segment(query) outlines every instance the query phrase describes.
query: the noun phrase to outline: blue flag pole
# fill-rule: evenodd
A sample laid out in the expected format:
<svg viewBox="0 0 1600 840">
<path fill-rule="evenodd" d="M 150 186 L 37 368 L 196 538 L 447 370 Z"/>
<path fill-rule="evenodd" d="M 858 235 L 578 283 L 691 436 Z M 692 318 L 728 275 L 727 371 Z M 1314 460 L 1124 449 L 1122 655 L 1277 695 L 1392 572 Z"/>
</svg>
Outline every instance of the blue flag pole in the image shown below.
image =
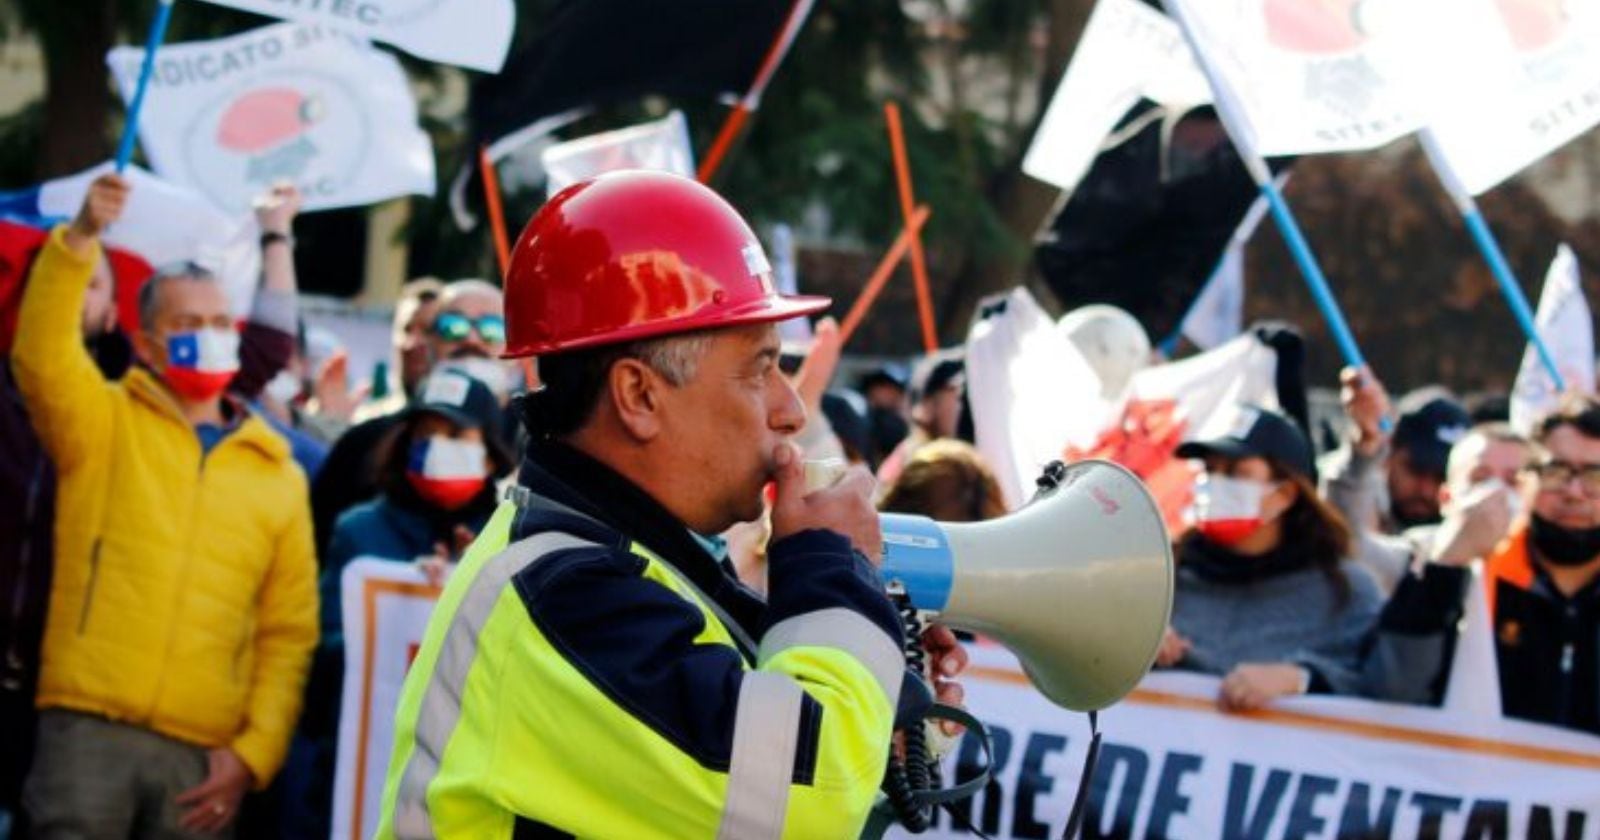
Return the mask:
<svg viewBox="0 0 1600 840">
<path fill-rule="evenodd" d="M 141 69 L 134 96 L 129 105 L 124 130 L 120 140 L 115 160 L 115 169 L 120 174 L 125 170 L 131 158 L 136 137 L 140 113 L 150 78 L 153 74 L 155 55 L 163 41 L 175 0 L 159 0 L 155 16 L 149 29 Z"/>
<path fill-rule="evenodd" d="M 1473 240 L 1489 266 L 1502 294 L 1529 343 L 1533 345 L 1557 392 L 1565 391 L 1564 381 L 1546 344 L 1538 332 L 1533 313 L 1525 296 L 1497 241 L 1473 198 L 1443 157 L 1431 130 L 1424 128 L 1419 137 L 1427 158 L 1458 210 Z"/>
<path fill-rule="evenodd" d="M 1339 306 L 1306 240 L 1288 206 L 1263 157 L 1248 143 L 1240 140 L 1250 136 L 1242 131 L 1243 123 L 1228 88 L 1218 77 L 1209 57 L 1196 41 L 1185 12 L 1172 0 L 1163 0 L 1163 4 L 1182 31 L 1213 94 L 1215 110 L 1243 163 L 1265 199 L 1275 222 L 1283 236 L 1316 304 L 1324 318 L 1347 365 L 1358 369 L 1365 368 L 1365 361 Z"/>
</svg>

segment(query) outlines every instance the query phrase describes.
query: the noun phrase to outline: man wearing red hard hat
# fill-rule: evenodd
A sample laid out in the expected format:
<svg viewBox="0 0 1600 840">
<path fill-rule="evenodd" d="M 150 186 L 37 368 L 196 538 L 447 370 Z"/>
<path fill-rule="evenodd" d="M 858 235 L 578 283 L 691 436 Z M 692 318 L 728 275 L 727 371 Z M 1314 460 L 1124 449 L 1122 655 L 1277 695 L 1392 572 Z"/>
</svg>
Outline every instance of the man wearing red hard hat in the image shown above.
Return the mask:
<svg viewBox="0 0 1600 840">
<path fill-rule="evenodd" d="M 829 488 L 807 493 L 799 451 L 790 440 L 806 423 L 801 398 L 778 368 L 777 321 L 822 311 L 828 299 L 777 295 L 765 254 L 745 221 L 714 192 L 690 180 L 657 172 L 610 174 L 560 192 L 531 221 L 517 242 L 506 281 L 507 357 L 538 356 L 543 387 L 521 406 L 531 440 L 516 488 L 450 579 L 404 686 L 378 837 L 855 837 L 865 821 L 884 771 L 904 669 L 902 625 L 876 571 L 881 541 L 869 474 L 857 467 Z M 763 512 L 762 487 L 775 481 L 767 601 L 739 583 L 717 534 Z M 957 655 L 944 657 L 948 674 L 961 666 Z"/>
</svg>

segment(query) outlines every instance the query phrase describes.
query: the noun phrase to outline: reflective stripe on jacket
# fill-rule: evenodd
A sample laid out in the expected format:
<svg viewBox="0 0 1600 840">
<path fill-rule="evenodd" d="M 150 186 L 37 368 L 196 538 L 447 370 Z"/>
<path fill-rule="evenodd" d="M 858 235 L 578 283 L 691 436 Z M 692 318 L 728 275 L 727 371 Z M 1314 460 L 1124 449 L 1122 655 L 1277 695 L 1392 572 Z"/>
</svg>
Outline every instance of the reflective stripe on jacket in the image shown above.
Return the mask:
<svg viewBox="0 0 1600 840">
<path fill-rule="evenodd" d="M 662 555 L 592 518 L 537 495 L 520 510 L 504 504 L 454 573 L 432 619 L 402 693 L 379 838 L 493 838 L 536 827 L 579 837 L 854 837 L 860 832 L 883 775 L 903 668 L 898 620 L 875 573 L 837 533 L 811 530 L 772 544 L 770 556 L 773 597 L 757 649 L 743 651 L 744 630 Z"/>
</svg>

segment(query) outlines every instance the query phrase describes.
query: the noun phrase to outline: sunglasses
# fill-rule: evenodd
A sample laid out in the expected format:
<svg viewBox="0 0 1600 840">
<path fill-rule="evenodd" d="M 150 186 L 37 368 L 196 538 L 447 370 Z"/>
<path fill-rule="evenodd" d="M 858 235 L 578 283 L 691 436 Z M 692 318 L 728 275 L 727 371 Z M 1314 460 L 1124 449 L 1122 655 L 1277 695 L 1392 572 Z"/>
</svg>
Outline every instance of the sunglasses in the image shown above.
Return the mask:
<svg viewBox="0 0 1600 840">
<path fill-rule="evenodd" d="M 499 315 L 484 315 L 474 320 L 463 314 L 455 312 L 443 312 L 436 315 L 432 329 L 436 335 L 448 341 L 464 341 L 475 331 L 483 341 L 492 344 L 504 343 L 506 336 L 505 320 Z"/>
</svg>

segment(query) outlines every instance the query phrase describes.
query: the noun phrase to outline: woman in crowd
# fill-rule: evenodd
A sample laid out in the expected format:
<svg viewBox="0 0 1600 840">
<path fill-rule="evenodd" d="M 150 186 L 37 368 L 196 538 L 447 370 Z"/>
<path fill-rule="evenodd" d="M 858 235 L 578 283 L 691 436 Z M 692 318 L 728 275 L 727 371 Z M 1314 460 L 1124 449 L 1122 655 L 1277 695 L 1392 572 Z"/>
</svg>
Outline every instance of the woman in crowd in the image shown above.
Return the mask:
<svg viewBox="0 0 1600 840">
<path fill-rule="evenodd" d="M 1348 559 L 1352 537 L 1341 517 L 1316 494 L 1312 450 L 1301 429 L 1281 414 L 1253 406 L 1242 406 L 1233 433 L 1215 440 L 1185 443 L 1176 450 L 1179 457 L 1204 459 L 1205 470 L 1195 486 L 1195 526 L 1179 539 L 1177 581 L 1171 625 L 1157 657 L 1157 665 L 1214 674 L 1224 677 L 1218 704 L 1229 710 L 1258 709 L 1281 697 L 1309 693 L 1355 694 L 1361 690 L 1362 652 L 1381 606 L 1381 596 L 1371 575 Z"/>
<path fill-rule="evenodd" d="M 995 476 L 975 448 L 963 441 L 946 438 L 926 443 L 913 454 L 898 477 L 886 490 L 878 508 L 885 512 L 920 514 L 942 522 L 974 522 L 997 518 L 1005 513 L 1004 500 Z"/>
<path fill-rule="evenodd" d="M 514 461 L 502 435 L 502 411 L 490 387 L 456 370 L 437 371 L 418 386 L 416 400 L 401 415 L 378 449 L 380 497 L 351 509 L 339 517 L 324 558 L 320 586 L 321 634 L 306 694 L 306 705 L 284 776 L 284 836 L 327 836 L 344 659 L 341 584 L 343 569 L 358 557 L 418 563 L 436 584 L 492 515 L 497 502 L 496 481 L 510 472 Z"/>
</svg>

